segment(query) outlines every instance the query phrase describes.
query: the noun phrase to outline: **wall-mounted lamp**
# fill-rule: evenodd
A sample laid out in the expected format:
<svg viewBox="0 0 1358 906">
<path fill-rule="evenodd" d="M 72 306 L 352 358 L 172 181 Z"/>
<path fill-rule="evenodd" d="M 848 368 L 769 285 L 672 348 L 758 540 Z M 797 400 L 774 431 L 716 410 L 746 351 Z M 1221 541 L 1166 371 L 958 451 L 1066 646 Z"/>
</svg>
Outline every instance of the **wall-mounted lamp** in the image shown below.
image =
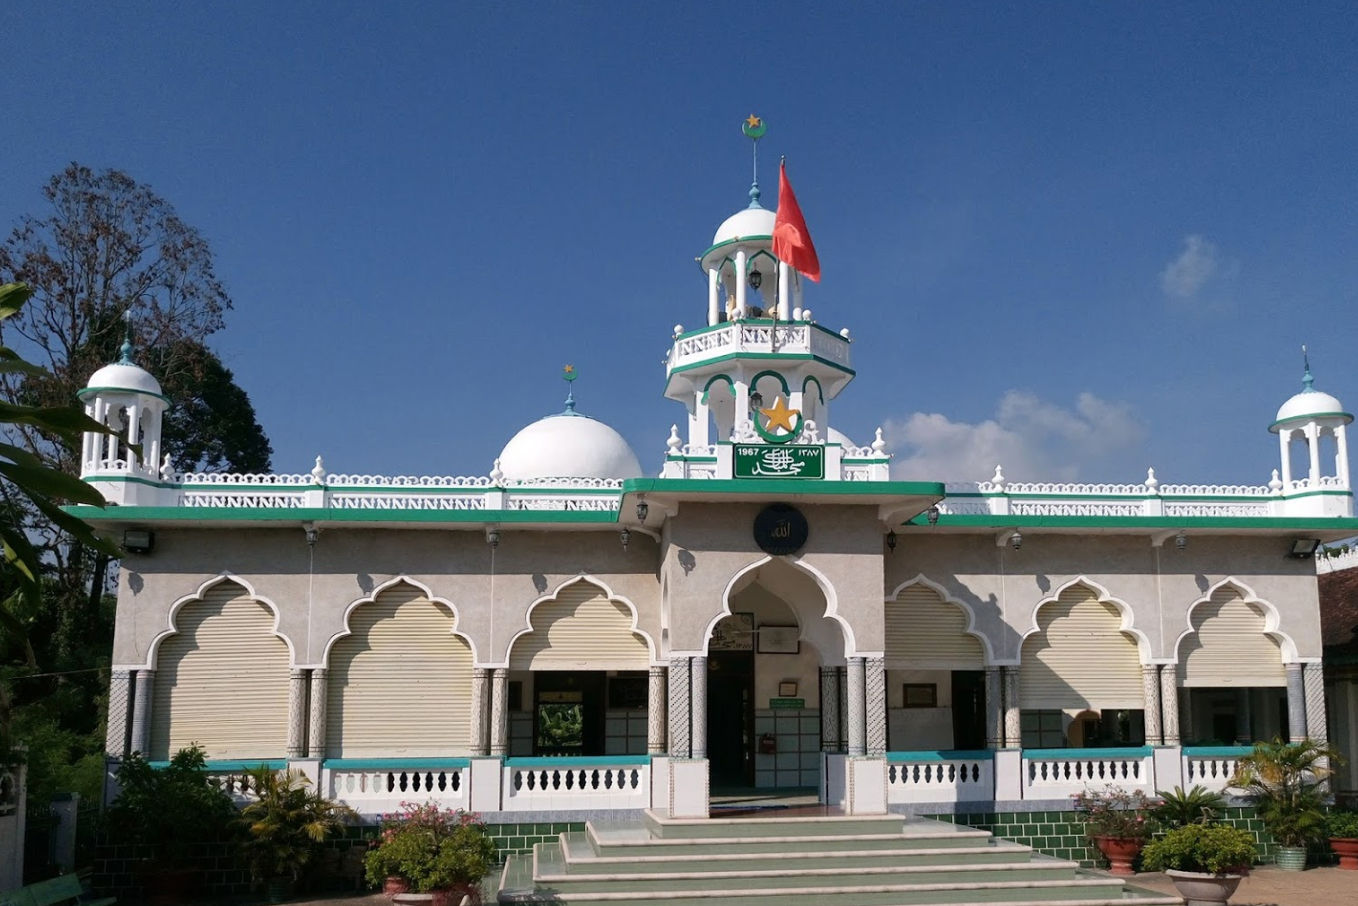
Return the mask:
<svg viewBox="0 0 1358 906">
<path fill-rule="evenodd" d="M 646 521 L 649 510 L 649 505 L 643 500 L 639 500 L 636 505 L 635 509 L 637 520 L 644 524 Z"/>
<path fill-rule="evenodd" d="M 750 287 L 755 290 L 759 290 L 762 284 L 762 273 L 756 268 L 751 270 L 750 271 L 748 277 Z"/>
<path fill-rule="evenodd" d="M 620 538 L 623 550 L 627 551 L 630 541 L 630 532 L 627 528 L 623 528 L 620 533 Z"/>
<path fill-rule="evenodd" d="M 756 389 L 749 395 L 749 404 L 751 412 L 751 418 L 753 418 L 758 410 L 763 408 L 764 400 L 761 393 Z"/>
<path fill-rule="evenodd" d="M 122 547 L 129 553 L 142 554 L 150 553 L 154 546 L 154 532 L 150 530 L 125 530 Z"/>
<path fill-rule="evenodd" d="M 1015 530 L 1010 537 L 1010 541 L 1012 548 L 1016 551 L 1020 550 L 1023 540 L 1020 530 Z"/>
<path fill-rule="evenodd" d="M 1297 539 L 1293 541 L 1290 553 L 1291 557 L 1302 559 L 1314 557 L 1320 543 L 1318 539 Z"/>
<path fill-rule="evenodd" d="M 894 552 L 898 541 L 896 533 L 892 529 L 886 536 L 886 543 L 889 549 Z"/>
<path fill-rule="evenodd" d="M 1185 531 L 1180 530 L 1175 537 L 1174 541 L 1176 548 L 1180 551 L 1185 550 L 1187 545 L 1187 537 Z"/>
<path fill-rule="evenodd" d="M 930 526 L 936 526 L 938 522 L 940 514 L 939 508 L 936 506 L 930 506 L 926 512 L 926 517 Z"/>
<path fill-rule="evenodd" d="M 486 531 L 486 540 L 488 544 L 492 549 L 497 548 L 500 541 L 500 533 L 497 527 L 488 527 Z"/>
</svg>

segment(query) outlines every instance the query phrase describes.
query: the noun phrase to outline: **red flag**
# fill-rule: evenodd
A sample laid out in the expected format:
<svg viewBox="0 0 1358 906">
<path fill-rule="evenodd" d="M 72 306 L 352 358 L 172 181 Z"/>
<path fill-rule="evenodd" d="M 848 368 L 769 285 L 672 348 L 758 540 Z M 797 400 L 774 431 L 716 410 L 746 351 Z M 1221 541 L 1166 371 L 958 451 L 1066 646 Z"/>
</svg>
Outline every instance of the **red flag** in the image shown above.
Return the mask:
<svg viewBox="0 0 1358 906">
<path fill-rule="evenodd" d="M 774 256 L 815 282 L 820 281 L 820 267 L 816 251 L 794 193 L 786 174 L 786 165 L 783 161 L 780 165 L 779 198 L 772 243 Z"/>
</svg>

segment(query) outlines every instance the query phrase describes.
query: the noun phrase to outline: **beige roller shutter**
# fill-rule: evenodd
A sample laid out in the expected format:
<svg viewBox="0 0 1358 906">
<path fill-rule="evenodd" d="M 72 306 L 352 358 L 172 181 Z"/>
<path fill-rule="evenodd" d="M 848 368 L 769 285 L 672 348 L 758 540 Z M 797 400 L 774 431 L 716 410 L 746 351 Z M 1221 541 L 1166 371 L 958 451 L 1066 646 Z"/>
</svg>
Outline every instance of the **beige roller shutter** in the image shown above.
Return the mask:
<svg viewBox="0 0 1358 906">
<path fill-rule="evenodd" d="M 473 656 L 468 643 L 453 633 L 455 618 L 446 607 L 433 603 L 411 586 L 399 585 L 354 609 L 349 618 L 350 635 L 339 639 L 330 650 L 328 683 L 326 751 L 327 757 L 430 757 L 468 754 L 470 733 Z"/>
<path fill-rule="evenodd" d="M 649 651 L 645 640 L 631 629 L 633 621 L 631 610 L 624 604 L 609 600 L 598 586 L 583 581 L 574 583 L 561 590 L 555 599 L 539 603 L 530 614 L 531 631 L 521 636 L 514 642 L 510 660 L 510 670 L 646 670 L 650 665 Z"/>
<path fill-rule="evenodd" d="M 1257 606 L 1245 602 L 1234 588 L 1225 585 L 1192 610 L 1191 623 L 1194 631 L 1180 642 L 1179 658 L 1184 667 L 1184 687 L 1247 687 L 1286 686 L 1286 678 L 1279 642 L 1264 633 L 1265 615 Z"/>
<path fill-rule="evenodd" d="M 966 632 L 967 616 L 961 608 L 944 600 L 935 590 L 921 583 L 905 588 L 896 599 L 885 604 L 885 656 L 887 669 L 909 669 L 922 668 L 937 669 L 978 670 L 984 667 L 984 650 L 979 640 Z"/>
<path fill-rule="evenodd" d="M 1020 678 L 1022 707 L 1026 709 L 1109 708 L 1144 708 L 1144 696 L 1138 647 L 1133 637 L 1120 631 L 1121 614 L 1115 605 L 1098 601 L 1093 591 L 1078 585 L 1064 591 L 1056 601 L 1042 606 L 1037 615 L 1039 630 L 1023 642 Z"/>
<path fill-rule="evenodd" d="M 274 759 L 286 757 L 290 659 L 287 643 L 273 633 L 275 615 L 266 605 L 251 599 L 245 589 L 230 581 L 213 586 L 202 600 L 186 603 L 174 618 L 178 632 L 162 641 L 158 651 L 152 701 L 150 759 L 163 761 L 179 750 L 197 742 L 209 759 L 224 760 Z"/>
</svg>

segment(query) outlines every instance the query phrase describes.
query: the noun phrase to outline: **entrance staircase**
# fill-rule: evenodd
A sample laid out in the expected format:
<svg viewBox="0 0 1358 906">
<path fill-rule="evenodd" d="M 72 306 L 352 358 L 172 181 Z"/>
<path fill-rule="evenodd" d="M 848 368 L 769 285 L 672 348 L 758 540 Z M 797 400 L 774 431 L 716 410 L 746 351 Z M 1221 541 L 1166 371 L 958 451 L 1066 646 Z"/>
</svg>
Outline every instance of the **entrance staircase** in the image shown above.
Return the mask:
<svg viewBox="0 0 1358 906">
<path fill-rule="evenodd" d="M 615 906 L 927 906 L 934 904 L 990 904 L 994 906 L 1030 906 L 1058 903 L 1068 906 L 1179 906 L 1181 899 L 1128 888 L 1120 878 L 1081 871 L 1076 863 L 1036 854 L 1029 847 L 996 839 L 988 832 L 927 819 L 841 816 L 671 819 L 647 811 L 641 821 L 587 823 L 584 832 L 562 833 L 558 842 L 537 844 L 532 855 L 511 856 L 500 880 L 499 904 L 605 904 Z"/>
</svg>

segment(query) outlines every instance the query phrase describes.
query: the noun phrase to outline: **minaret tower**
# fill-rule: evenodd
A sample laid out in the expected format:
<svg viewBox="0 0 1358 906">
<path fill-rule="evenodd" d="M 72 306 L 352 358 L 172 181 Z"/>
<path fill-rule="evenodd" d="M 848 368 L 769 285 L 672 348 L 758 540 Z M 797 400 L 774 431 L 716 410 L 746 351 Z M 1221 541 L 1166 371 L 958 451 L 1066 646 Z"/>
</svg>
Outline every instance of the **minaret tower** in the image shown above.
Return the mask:
<svg viewBox="0 0 1358 906">
<path fill-rule="evenodd" d="M 1303 495 L 1296 500 L 1288 500 L 1288 515 L 1348 515 L 1350 483 L 1346 428 L 1354 419 L 1336 397 L 1315 389 L 1306 349 L 1303 345 L 1303 389 L 1283 404 L 1269 430 L 1279 436 L 1281 463 L 1280 493 L 1285 497 Z M 1299 441 L 1304 442 L 1308 455 L 1305 475 L 1294 474 L 1292 467 L 1292 445 Z M 1322 453 L 1322 442 L 1326 440 L 1332 441 L 1333 454 L 1329 458 Z"/>
<path fill-rule="evenodd" d="M 743 133 L 753 141 L 755 167 L 747 206 L 722 222 L 709 247 L 697 260 L 707 278 L 705 325 L 690 331 L 676 324 L 666 367 L 666 397 L 684 404 L 688 412 L 686 429 L 676 425 L 669 440 L 664 473 L 666 477 L 867 478 L 885 479 L 887 458 L 880 436 L 871 448 L 846 449 L 846 439 L 829 428 L 829 404 L 853 378 L 848 329 L 835 332 L 817 324 L 804 300 L 805 276 L 773 254 L 777 213 L 763 206 L 757 166 L 758 141 L 765 136 L 766 124 L 753 115 L 744 122 Z M 840 467 L 850 459 L 856 467 L 869 462 L 878 468 L 845 470 Z M 756 457 L 753 446 L 777 447 L 783 452 L 760 451 Z"/>
<path fill-rule="evenodd" d="M 116 433 L 110 435 L 88 432 L 83 435 L 80 477 L 99 488 L 109 502 L 126 505 L 139 503 L 144 491 L 153 495 L 155 488 L 130 479 L 141 479 L 155 483 L 160 481 L 161 434 L 163 418 L 169 404 L 157 379 L 133 362 L 132 329 L 129 313 L 119 360 L 96 371 L 87 386 L 76 394 L 84 404 L 86 414 Z"/>
</svg>

